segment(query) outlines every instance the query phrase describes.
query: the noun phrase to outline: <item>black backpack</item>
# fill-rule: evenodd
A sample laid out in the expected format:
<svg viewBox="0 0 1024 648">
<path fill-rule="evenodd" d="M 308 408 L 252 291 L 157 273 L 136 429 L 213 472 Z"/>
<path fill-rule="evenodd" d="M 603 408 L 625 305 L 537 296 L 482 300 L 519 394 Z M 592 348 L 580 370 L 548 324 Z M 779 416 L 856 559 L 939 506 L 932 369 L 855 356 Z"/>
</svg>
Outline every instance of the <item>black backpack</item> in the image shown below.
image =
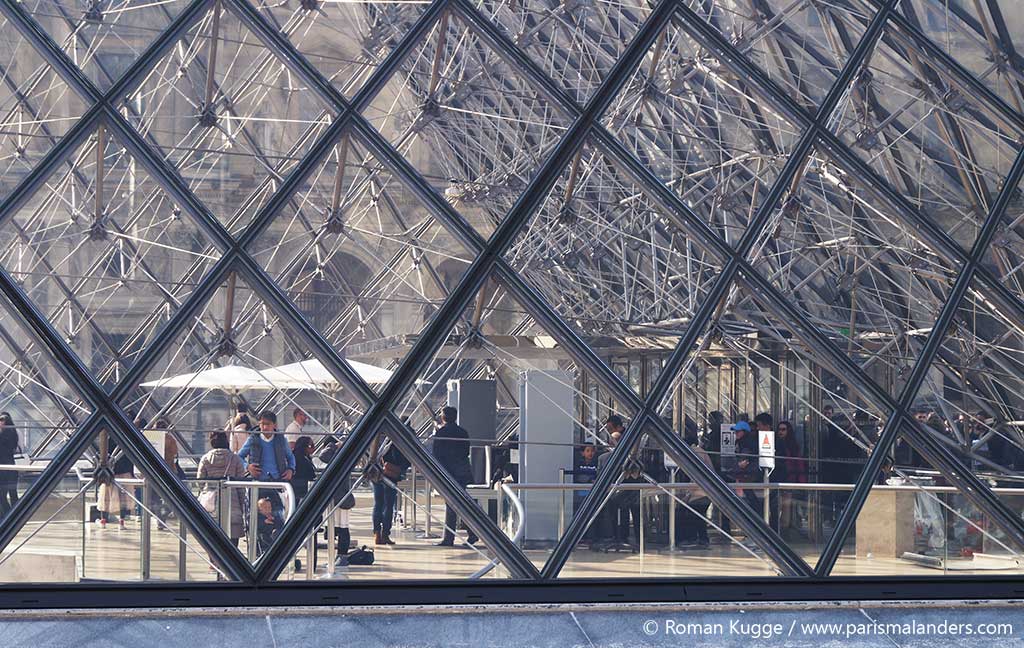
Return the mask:
<svg viewBox="0 0 1024 648">
<path fill-rule="evenodd" d="M 375 560 L 373 549 L 367 549 L 365 545 L 355 549 L 338 560 L 338 563 L 342 565 L 372 565 Z"/>
</svg>

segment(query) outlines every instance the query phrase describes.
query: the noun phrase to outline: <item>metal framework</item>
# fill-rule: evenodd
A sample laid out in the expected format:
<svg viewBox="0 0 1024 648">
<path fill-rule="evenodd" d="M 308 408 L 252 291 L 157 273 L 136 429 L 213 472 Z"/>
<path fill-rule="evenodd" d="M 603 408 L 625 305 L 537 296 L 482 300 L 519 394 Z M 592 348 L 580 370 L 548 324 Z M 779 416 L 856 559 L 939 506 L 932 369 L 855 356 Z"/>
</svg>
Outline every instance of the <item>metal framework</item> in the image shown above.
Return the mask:
<svg viewBox="0 0 1024 648">
<path fill-rule="evenodd" d="M 784 575 L 807 583 L 827 582 L 883 462 L 904 442 L 987 516 L 1009 545 L 1024 547 L 1023 521 L 978 473 L 1011 479 L 1024 464 L 980 452 L 963 426 L 937 429 L 913 416 L 926 405 L 969 427 L 990 446 L 1024 450 L 1024 231 L 1024 62 L 1013 43 L 1024 27 L 1005 0 L 723 0 L 647 2 L 448 0 L 351 3 L 200 0 L 157 3 L 1 0 L 0 161 L 4 171 L 0 223 L 10 243 L 0 254 L 2 405 L 48 423 L 30 453 L 49 464 L 0 525 L 0 550 L 9 545 L 83 453 L 106 467 L 105 431 L 159 489 L 233 585 L 264 589 L 280 576 L 378 436 L 387 436 L 485 541 L 491 557 L 516 580 L 551 586 L 564 567 L 640 443 L 659 445 Z M 550 336 L 567 366 L 595 382 L 607 409 L 628 416 L 628 428 L 587 498 L 544 564 L 539 567 L 499 529 L 425 449 L 421 437 L 437 401 L 427 387 L 454 375 L 504 375 L 498 337 Z M 346 442 L 265 555 L 251 564 L 173 474 L 133 420 L 201 408 L 201 401 L 181 393 L 164 402 L 141 382 L 221 363 L 270 364 L 318 358 L 340 386 L 320 403 L 344 421 Z M 769 373 L 790 362 L 839 406 L 880 423 L 876 438 L 840 430 L 865 450 L 864 469 L 814 565 L 762 521 L 679 436 L 672 413 L 706 356 L 751 357 Z M 656 374 L 641 388 L 614 370 L 600 342 L 614 337 L 664 350 Z M 345 359 L 364 356 L 382 359 L 394 371 L 385 385 L 368 384 Z"/>
</svg>

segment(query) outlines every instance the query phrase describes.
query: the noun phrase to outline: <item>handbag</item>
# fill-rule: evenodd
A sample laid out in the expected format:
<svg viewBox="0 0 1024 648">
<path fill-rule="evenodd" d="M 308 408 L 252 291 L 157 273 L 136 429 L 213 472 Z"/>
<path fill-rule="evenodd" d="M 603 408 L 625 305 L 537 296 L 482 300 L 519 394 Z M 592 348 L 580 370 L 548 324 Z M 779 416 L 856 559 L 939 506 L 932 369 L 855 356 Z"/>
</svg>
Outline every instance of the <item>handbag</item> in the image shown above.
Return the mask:
<svg viewBox="0 0 1024 648">
<path fill-rule="evenodd" d="M 345 556 L 341 556 L 337 562 L 340 566 L 349 565 L 371 565 L 375 562 L 374 550 L 366 548 L 366 545 L 353 550 Z"/>
<path fill-rule="evenodd" d="M 198 498 L 199 502 L 208 513 L 215 514 L 217 509 L 217 489 L 209 489 L 207 486 Z M 229 470 L 231 461 L 229 459 L 225 467 L 224 473 L 221 479 L 226 479 L 228 470 Z"/>
<path fill-rule="evenodd" d="M 400 480 L 403 471 L 402 467 L 398 464 L 385 461 L 383 464 L 382 470 L 383 476 L 392 481 Z"/>
</svg>

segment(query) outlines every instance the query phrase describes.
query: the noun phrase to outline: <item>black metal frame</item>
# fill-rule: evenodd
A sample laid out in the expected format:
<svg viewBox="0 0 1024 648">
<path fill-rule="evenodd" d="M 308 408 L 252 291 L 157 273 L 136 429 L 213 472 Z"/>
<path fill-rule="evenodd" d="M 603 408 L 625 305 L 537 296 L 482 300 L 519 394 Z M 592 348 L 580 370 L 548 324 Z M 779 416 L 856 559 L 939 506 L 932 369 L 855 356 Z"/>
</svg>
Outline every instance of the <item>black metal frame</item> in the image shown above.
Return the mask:
<svg viewBox="0 0 1024 648">
<path fill-rule="evenodd" d="M 139 467 L 157 481 L 204 545 L 238 584 L 27 587 L 0 587 L 0 602 L 8 607 L 468 602 L 667 601 L 759 599 L 936 598 L 935 579 L 828 577 L 886 452 L 901 432 L 1013 538 L 1024 545 L 1024 524 L 978 479 L 916 425 L 908 410 L 970 285 L 977 284 L 1016 321 L 1024 322 L 1024 302 L 980 264 L 1024 171 L 1024 152 L 1020 153 L 970 252 L 952 240 L 830 132 L 827 122 L 881 37 L 889 31 L 924 51 L 932 64 L 980 97 L 1010 123 L 1024 132 L 1024 119 L 898 13 L 898 0 L 871 0 L 878 9 L 815 114 L 810 113 L 681 0 L 660 0 L 586 106 L 581 106 L 467 0 L 435 0 L 357 94 L 349 101 L 247 0 L 226 0 L 222 3 L 337 114 L 241 235 L 233 237 L 120 112 L 119 102 L 137 86 L 165 52 L 211 9 L 215 0 L 194 0 L 105 94 L 98 90 L 16 0 L 0 0 L 0 11 L 90 108 L 10 195 L 0 201 L 0 222 L 10 218 L 97 127 L 104 126 L 206 233 L 223 254 L 113 389 L 105 390 L 6 271 L 0 270 L 0 293 L 64 376 L 93 410 L 0 528 L 0 547 L 5 547 L 102 428 L 113 432 Z M 236 272 L 360 402 L 366 411 L 347 442 L 283 530 L 274 547 L 254 565 L 249 564 L 169 470 L 119 405 L 230 274 Z M 475 294 L 492 278 L 502 285 L 599 382 L 635 413 L 620 444 L 543 570 L 539 570 L 488 519 L 390 410 L 420 375 Z M 692 358 L 720 303 L 737 286 L 762 300 L 768 312 L 793 323 L 793 332 L 823 365 L 842 373 L 890 418 L 817 565 L 809 566 L 670 430 L 658 413 L 678 374 Z M 358 138 L 476 258 L 382 391 L 374 394 L 246 251 L 345 133 Z M 646 399 L 635 394 L 501 257 L 585 142 L 592 141 L 652 198 L 683 232 L 726 264 Z M 962 264 L 962 270 L 902 393 L 893 399 L 752 268 L 751 252 L 815 147 L 826 151 L 890 207 L 931 246 Z M 447 11 L 456 14 L 553 104 L 570 116 L 573 122 L 490 239 L 485 241 L 360 113 Z M 599 119 L 669 23 L 676 23 L 804 131 L 738 244 L 726 242 L 600 124 Z M 470 524 L 515 579 L 506 583 L 277 584 L 273 582 L 317 523 L 335 491 L 378 434 L 387 434 Z M 687 579 L 589 582 L 555 578 L 612 486 L 615 474 L 644 434 L 650 434 L 783 571 L 785 577 L 712 582 Z M 943 597 L 1018 597 L 1024 590 L 1024 579 L 942 577 Z"/>
</svg>

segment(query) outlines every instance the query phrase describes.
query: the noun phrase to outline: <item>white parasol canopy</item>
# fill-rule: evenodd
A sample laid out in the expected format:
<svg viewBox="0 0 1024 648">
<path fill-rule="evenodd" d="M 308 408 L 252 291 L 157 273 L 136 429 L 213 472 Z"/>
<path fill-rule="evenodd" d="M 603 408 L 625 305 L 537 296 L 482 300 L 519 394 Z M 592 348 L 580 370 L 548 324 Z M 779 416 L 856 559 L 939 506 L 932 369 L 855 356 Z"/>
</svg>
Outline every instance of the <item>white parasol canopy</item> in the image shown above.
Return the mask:
<svg viewBox="0 0 1024 648">
<path fill-rule="evenodd" d="M 338 387 L 339 383 L 317 358 L 289 364 L 269 369 L 262 373 L 275 384 L 282 382 L 295 382 L 312 383 L 323 389 L 334 389 Z M 345 361 L 367 384 L 384 384 L 389 380 L 393 372 L 389 370 L 364 363 L 346 359 Z"/>
<path fill-rule="evenodd" d="M 248 390 L 280 390 L 293 389 L 323 391 L 332 391 L 340 385 L 319 360 L 312 359 L 305 361 L 259 370 L 239 365 L 228 365 L 141 383 L 142 387 L 156 388 L 221 390 L 232 393 Z M 345 361 L 369 384 L 381 384 L 387 381 L 393 372 L 389 370 L 356 361 Z"/>
<path fill-rule="evenodd" d="M 187 373 L 142 383 L 141 387 L 183 389 L 203 389 L 212 390 L 217 389 L 230 392 L 238 392 L 246 390 L 280 388 L 264 378 L 263 373 L 245 366 L 235 365 L 228 365 L 191 373 Z M 311 384 L 306 388 L 314 388 Z"/>
</svg>

